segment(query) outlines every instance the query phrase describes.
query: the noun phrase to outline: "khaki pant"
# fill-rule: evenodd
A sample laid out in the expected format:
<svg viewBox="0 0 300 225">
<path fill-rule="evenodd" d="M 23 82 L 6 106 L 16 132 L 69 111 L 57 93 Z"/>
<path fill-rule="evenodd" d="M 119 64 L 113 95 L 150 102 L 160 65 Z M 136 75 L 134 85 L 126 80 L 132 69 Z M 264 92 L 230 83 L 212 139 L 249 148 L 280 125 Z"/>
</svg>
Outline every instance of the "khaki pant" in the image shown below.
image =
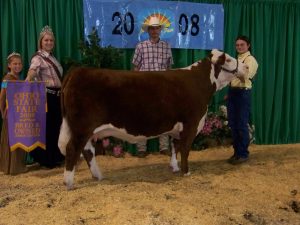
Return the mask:
<svg viewBox="0 0 300 225">
<path fill-rule="evenodd" d="M 160 136 L 159 137 L 159 149 L 160 151 L 164 150 L 168 150 L 169 148 L 169 136 L 167 135 L 162 135 Z M 138 152 L 142 151 L 146 151 L 147 149 L 147 141 L 141 141 L 143 142 L 139 142 L 135 145 L 137 146 L 137 150 Z"/>
</svg>

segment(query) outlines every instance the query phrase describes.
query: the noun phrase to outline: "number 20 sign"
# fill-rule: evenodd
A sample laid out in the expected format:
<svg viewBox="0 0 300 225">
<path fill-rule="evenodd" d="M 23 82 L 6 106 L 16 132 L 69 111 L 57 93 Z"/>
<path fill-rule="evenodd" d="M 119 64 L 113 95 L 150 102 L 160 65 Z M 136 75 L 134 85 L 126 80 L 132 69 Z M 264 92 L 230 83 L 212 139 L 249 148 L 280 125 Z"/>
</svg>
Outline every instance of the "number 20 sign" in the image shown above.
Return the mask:
<svg viewBox="0 0 300 225">
<path fill-rule="evenodd" d="M 151 1 L 122 1 L 118 3 L 112 2 L 105 2 L 98 0 L 87 0 L 84 2 L 85 18 L 85 35 L 88 35 L 95 26 L 101 39 L 101 45 L 106 47 L 110 45 L 119 48 L 134 48 L 138 42 L 148 39 L 148 34 L 142 29 L 142 25 L 148 22 L 151 16 L 155 16 L 159 18 L 160 22 L 164 26 L 160 38 L 170 43 L 172 48 L 201 49 L 223 49 L 223 29 L 224 13 L 223 6 L 219 4 L 206 4 L 183 2 Z"/>
</svg>

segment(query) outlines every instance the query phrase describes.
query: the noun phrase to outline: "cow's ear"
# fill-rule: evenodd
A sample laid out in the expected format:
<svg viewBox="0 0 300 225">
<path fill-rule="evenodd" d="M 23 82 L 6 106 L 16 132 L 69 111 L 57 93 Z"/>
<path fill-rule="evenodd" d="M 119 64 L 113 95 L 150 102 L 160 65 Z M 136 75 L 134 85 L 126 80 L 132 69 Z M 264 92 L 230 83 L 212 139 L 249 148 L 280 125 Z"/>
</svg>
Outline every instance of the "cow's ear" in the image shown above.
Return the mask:
<svg viewBox="0 0 300 225">
<path fill-rule="evenodd" d="M 222 65 L 225 64 L 226 56 L 224 52 L 218 59 L 218 64 Z"/>
</svg>

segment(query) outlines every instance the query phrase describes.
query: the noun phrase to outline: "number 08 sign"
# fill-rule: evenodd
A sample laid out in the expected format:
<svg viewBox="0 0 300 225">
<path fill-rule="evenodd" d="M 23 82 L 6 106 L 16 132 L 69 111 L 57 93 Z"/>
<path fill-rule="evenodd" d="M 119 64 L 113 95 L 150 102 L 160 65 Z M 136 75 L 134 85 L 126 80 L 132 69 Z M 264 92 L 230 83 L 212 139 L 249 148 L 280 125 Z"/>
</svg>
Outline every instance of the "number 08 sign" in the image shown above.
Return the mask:
<svg viewBox="0 0 300 225">
<path fill-rule="evenodd" d="M 159 1 L 127 1 L 111 2 L 100 0 L 84 0 L 85 36 L 91 33 L 92 27 L 96 28 L 101 39 L 101 45 L 106 47 L 110 45 L 119 48 L 134 48 L 138 42 L 148 39 L 148 33 L 142 29 L 142 25 L 148 21 L 150 17 L 155 16 L 159 18 L 164 27 L 161 33 L 161 39 L 166 41 L 170 44 L 172 48 L 199 49 L 223 49 L 223 36 L 224 14 L 223 6 L 220 4 L 204 4 L 187 2 Z"/>
</svg>

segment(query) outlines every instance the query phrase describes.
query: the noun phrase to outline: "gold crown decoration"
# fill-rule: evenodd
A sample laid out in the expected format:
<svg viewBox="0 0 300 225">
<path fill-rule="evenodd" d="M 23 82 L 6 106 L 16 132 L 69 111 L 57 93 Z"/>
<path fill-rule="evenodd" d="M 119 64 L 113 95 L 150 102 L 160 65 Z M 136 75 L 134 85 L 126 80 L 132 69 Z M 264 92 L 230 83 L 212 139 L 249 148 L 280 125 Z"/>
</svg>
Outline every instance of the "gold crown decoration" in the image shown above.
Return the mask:
<svg viewBox="0 0 300 225">
<path fill-rule="evenodd" d="M 11 59 L 10 58 L 14 56 L 21 57 L 21 55 L 20 54 L 16 52 L 12 52 L 12 53 L 8 55 L 7 60 Z"/>
<path fill-rule="evenodd" d="M 47 33 L 52 34 L 50 35 L 54 36 L 53 32 L 50 26 L 48 25 L 47 25 L 43 27 L 40 33 L 40 37 L 42 37 Z"/>
</svg>

